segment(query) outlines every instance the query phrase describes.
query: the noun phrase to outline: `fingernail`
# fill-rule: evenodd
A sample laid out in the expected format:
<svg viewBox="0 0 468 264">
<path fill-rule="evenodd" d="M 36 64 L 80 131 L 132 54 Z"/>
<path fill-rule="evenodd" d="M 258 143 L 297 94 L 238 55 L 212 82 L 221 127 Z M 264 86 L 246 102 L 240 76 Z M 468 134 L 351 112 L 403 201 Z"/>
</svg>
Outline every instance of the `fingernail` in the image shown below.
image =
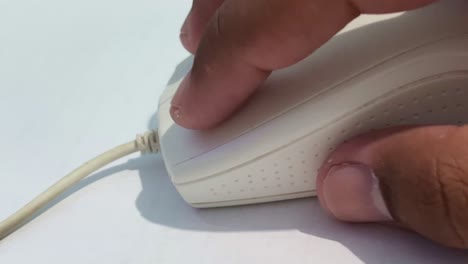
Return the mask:
<svg viewBox="0 0 468 264">
<path fill-rule="evenodd" d="M 171 115 L 174 120 L 176 120 L 180 119 L 181 115 L 181 112 L 179 107 L 175 106 L 171 106 L 171 110 L 170 108 Z"/>
<path fill-rule="evenodd" d="M 179 37 L 182 44 L 185 48 L 189 47 L 189 34 L 186 32 L 181 31 Z"/>
<path fill-rule="evenodd" d="M 173 119 L 177 120 L 181 118 L 183 105 L 185 91 L 187 88 L 188 83 L 187 80 L 187 75 L 181 82 L 177 90 L 172 99 L 171 104 L 170 112 Z"/>
<path fill-rule="evenodd" d="M 344 164 L 333 166 L 329 169 L 328 173 L 323 182 L 323 197 L 327 208 L 338 220 L 353 222 L 368 222 L 391 221 L 392 219 L 384 200 L 379 185 L 379 180 L 368 166 L 360 164 Z"/>
</svg>

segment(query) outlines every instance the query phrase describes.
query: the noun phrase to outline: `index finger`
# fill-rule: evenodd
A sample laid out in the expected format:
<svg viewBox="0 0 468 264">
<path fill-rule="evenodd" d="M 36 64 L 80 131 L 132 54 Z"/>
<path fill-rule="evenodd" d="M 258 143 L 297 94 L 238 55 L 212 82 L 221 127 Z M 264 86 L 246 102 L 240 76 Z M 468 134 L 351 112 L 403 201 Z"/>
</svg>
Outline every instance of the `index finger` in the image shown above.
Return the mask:
<svg viewBox="0 0 468 264">
<path fill-rule="evenodd" d="M 171 114 L 176 123 L 187 128 L 202 129 L 214 127 L 230 116 L 274 70 L 289 66 L 302 60 L 327 41 L 363 11 L 368 12 L 393 11 L 410 8 L 430 2 L 430 0 L 396 1 L 385 0 L 377 1 L 321 0 L 259 0 L 255 1 L 245 0 L 227 0 L 220 7 L 210 21 L 203 35 L 196 52 L 193 67 L 180 86 L 172 101 Z M 380 10 L 377 3 L 381 4 L 385 10 Z"/>
</svg>

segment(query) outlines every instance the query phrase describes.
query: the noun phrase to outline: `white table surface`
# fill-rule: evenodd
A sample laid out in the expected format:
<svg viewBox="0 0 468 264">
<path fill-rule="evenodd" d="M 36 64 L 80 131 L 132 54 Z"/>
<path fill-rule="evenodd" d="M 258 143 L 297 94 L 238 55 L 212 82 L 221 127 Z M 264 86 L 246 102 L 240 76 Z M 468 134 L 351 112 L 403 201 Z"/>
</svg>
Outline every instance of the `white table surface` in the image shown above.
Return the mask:
<svg viewBox="0 0 468 264">
<path fill-rule="evenodd" d="M 136 133 L 155 127 L 154 117 L 159 95 L 171 77 L 177 65 L 189 55 L 178 41 L 179 28 L 190 6 L 189 1 L 138 0 L 134 1 L 89 0 L 75 1 L 43 0 L 0 0 L 0 218 L 4 218 L 81 163 L 109 148 L 132 139 Z M 61 198 L 60 202 L 0 243 L 0 264 L 30 263 L 100 263 L 372 263 L 467 263 L 468 253 L 442 248 L 411 233 L 375 225 L 349 225 L 332 220 L 322 212 L 315 198 L 233 208 L 198 210 L 186 205 L 171 184 L 160 157 L 156 155 L 142 158 L 135 154 L 128 159 L 123 159 L 85 180 Z"/>
</svg>

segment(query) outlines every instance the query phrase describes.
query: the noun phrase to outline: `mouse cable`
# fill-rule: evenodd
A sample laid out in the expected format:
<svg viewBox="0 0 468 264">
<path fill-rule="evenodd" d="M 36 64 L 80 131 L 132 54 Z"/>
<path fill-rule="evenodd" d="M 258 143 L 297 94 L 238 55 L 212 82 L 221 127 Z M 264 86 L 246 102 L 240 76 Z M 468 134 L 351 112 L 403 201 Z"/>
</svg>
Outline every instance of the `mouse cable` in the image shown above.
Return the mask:
<svg viewBox="0 0 468 264">
<path fill-rule="evenodd" d="M 136 139 L 132 141 L 114 148 L 102 154 L 87 162 L 64 177 L 35 198 L 19 210 L 1 222 L 0 223 L 0 241 L 12 233 L 25 221 L 32 216 L 39 210 L 73 185 L 106 165 L 118 159 L 139 151 L 143 154 L 154 153 L 159 152 L 159 136 L 157 131 L 150 130 L 142 135 L 137 135 Z"/>
</svg>

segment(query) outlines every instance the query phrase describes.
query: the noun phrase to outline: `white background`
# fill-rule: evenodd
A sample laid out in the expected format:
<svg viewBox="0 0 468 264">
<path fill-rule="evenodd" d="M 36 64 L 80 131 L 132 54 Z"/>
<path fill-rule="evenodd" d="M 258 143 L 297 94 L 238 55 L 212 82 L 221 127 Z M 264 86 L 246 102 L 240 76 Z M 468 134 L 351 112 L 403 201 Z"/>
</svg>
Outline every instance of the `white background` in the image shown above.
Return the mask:
<svg viewBox="0 0 468 264">
<path fill-rule="evenodd" d="M 188 55 L 178 41 L 179 29 L 190 6 L 189 1 L 136 0 L 132 1 L 88 0 L 74 1 L 52 0 L 0 0 L 0 219 L 7 216 L 78 165 L 107 149 L 132 139 L 136 134 L 156 126 L 154 120 L 158 97 L 176 68 Z M 352 225 L 336 222 L 324 214 L 314 199 L 309 199 L 234 208 L 199 210 L 187 206 L 172 186 L 159 155 L 138 158 L 134 155 L 90 177 L 61 197 L 61 201 L 12 235 L 0 242 L 0 264 L 30 263 L 143 263 L 411 263 L 467 263 L 468 253 L 442 248 L 411 233 L 375 225 Z"/>
</svg>

